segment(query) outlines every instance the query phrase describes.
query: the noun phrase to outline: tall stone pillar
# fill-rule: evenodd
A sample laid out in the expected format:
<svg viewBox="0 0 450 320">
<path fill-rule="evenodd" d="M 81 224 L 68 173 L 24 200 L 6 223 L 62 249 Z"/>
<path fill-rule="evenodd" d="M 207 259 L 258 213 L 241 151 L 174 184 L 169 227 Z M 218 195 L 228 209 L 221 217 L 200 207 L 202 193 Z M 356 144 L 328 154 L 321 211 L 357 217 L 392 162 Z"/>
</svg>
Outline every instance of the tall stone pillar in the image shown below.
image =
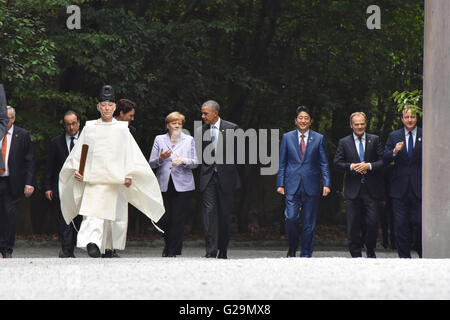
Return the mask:
<svg viewBox="0 0 450 320">
<path fill-rule="evenodd" d="M 424 59 L 424 80 L 423 85 L 424 89 L 423 104 L 424 108 L 423 125 L 423 186 L 422 217 L 423 225 L 422 229 L 423 258 L 450 258 L 450 0 L 425 0 L 425 26 Z"/>
</svg>

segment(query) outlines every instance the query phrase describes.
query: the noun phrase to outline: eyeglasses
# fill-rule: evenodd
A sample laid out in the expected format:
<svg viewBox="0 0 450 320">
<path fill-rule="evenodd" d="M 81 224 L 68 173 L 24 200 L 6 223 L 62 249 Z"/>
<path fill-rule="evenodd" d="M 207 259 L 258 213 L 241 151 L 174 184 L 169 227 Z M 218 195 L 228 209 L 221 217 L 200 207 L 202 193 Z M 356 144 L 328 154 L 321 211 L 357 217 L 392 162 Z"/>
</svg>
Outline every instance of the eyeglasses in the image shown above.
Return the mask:
<svg viewBox="0 0 450 320">
<path fill-rule="evenodd" d="M 67 127 L 72 127 L 73 125 L 73 127 L 78 125 L 80 123 L 76 122 L 71 122 L 73 123 L 64 123 L 64 126 Z"/>
</svg>

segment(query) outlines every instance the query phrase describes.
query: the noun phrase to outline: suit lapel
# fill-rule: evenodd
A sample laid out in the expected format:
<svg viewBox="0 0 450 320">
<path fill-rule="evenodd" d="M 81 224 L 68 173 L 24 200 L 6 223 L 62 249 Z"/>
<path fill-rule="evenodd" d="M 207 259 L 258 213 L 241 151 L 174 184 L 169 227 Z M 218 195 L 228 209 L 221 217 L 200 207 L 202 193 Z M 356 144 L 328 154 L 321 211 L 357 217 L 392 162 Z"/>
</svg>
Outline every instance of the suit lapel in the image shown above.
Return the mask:
<svg viewBox="0 0 450 320">
<path fill-rule="evenodd" d="M 67 157 L 69 153 L 67 146 L 66 139 L 66 138 L 65 134 L 62 134 L 60 139 L 59 140 L 60 146 L 62 149 L 64 155 L 67 159 Z"/>
<path fill-rule="evenodd" d="M 13 130 L 11 137 L 11 141 L 10 148 L 8 156 L 8 166 L 10 166 L 10 163 L 14 161 L 13 158 L 16 153 L 15 152 L 17 141 L 18 137 L 19 139 L 19 134 L 18 134 L 15 126 L 14 125 Z"/>
<path fill-rule="evenodd" d="M 309 151 L 312 147 L 312 146 L 315 141 L 315 132 L 310 129 L 309 128 L 309 133 L 307 142 L 304 156 L 303 160 L 305 160 L 310 152 Z"/>
<path fill-rule="evenodd" d="M 164 137 L 164 142 L 166 146 L 168 149 L 164 151 L 171 150 L 172 150 L 172 146 L 171 144 L 170 137 L 169 133 L 165 133 L 167 134 Z"/>
<path fill-rule="evenodd" d="M 173 149 L 174 152 L 179 150 L 181 148 L 180 146 L 182 145 L 182 141 L 186 138 L 185 137 L 184 133 L 182 133 L 181 132 L 180 137 L 175 146 Z"/>
<path fill-rule="evenodd" d="M 364 152 L 364 161 L 367 162 L 368 155 L 369 155 L 371 150 L 373 147 L 373 137 L 366 133 L 365 149 Z"/>
<path fill-rule="evenodd" d="M 350 159 L 352 159 L 352 162 L 357 163 L 361 162 L 360 161 L 360 159 L 357 148 L 355 143 L 353 134 L 351 134 L 348 138 L 347 143 L 349 144 L 349 148 L 351 151 Z"/>
<path fill-rule="evenodd" d="M 298 134 L 298 130 L 294 130 L 293 132 L 292 130 L 291 141 L 291 142 L 293 146 L 296 151 L 296 153 L 300 162 L 302 162 L 303 161 L 301 157 L 300 148 L 300 143 Z M 306 156 L 306 152 L 305 150 L 305 154 Z"/>
<path fill-rule="evenodd" d="M 421 130 L 418 128 L 417 128 L 415 144 L 414 147 L 412 160 L 415 160 L 417 157 L 419 153 L 419 149 L 421 149 L 422 141 L 422 130 Z"/>
</svg>

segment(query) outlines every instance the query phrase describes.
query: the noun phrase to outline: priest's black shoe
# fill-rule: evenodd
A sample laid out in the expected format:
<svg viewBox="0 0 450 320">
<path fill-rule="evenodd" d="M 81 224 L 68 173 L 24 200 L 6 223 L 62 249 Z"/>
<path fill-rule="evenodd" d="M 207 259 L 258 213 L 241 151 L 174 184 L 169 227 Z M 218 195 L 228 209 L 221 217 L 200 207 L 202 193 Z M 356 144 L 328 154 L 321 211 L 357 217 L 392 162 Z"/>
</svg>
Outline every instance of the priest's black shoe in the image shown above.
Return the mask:
<svg viewBox="0 0 450 320">
<path fill-rule="evenodd" d="M 217 257 L 219 259 L 227 259 L 227 251 L 219 251 L 219 253 Z"/>
<path fill-rule="evenodd" d="M 95 258 L 99 258 L 101 255 L 100 251 L 98 247 L 95 243 L 89 243 L 87 246 L 87 251 L 89 256 Z"/>
<path fill-rule="evenodd" d="M 290 257 L 295 257 L 296 255 L 296 250 L 292 248 L 289 248 L 287 254 L 288 259 Z"/>
<path fill-rule="evenodd" d="M 117 258 L 121 257 L 117 254 L 116 250 L 114 250 L 106 249 L 104 254 L 101 255 L 103 259 L 104 258 Z"/>
</svg>

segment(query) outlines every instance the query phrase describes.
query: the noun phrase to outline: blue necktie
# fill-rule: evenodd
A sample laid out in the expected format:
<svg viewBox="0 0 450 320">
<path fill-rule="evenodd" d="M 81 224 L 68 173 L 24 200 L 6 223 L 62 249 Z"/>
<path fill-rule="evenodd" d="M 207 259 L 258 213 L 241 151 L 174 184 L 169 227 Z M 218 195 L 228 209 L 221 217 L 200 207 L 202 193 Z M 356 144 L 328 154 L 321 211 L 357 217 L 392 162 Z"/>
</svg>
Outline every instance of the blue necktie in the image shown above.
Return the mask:
<svg viewBox="0 0 450 320">
<path fill-rule="evenodd" d="M 408 136 L 409 134 L 408 143 L 408 155 L 410 160 L 412 159 L 413 155 L 413 136 L 411 131 L 409 131 Z"/>
<path fill-rule="evenodd" d="M 359 153 L 360 161 L 363 162 L 364 160 L 364 149 L 362 140 L 362 136 L 358 138 L 359 140 Z"/>
<path fill-rule="evenodd" d="M 362 140 L 362 136 L 361 136 L 357 139 L 359 139 L 359 153 L 360 161 L 363 162 L 364 160 L 364 149 Z M 362 175 L 361 180 L 362 183 L 365 183 L 366 180 L 365 175 Z"/>
</svg>

